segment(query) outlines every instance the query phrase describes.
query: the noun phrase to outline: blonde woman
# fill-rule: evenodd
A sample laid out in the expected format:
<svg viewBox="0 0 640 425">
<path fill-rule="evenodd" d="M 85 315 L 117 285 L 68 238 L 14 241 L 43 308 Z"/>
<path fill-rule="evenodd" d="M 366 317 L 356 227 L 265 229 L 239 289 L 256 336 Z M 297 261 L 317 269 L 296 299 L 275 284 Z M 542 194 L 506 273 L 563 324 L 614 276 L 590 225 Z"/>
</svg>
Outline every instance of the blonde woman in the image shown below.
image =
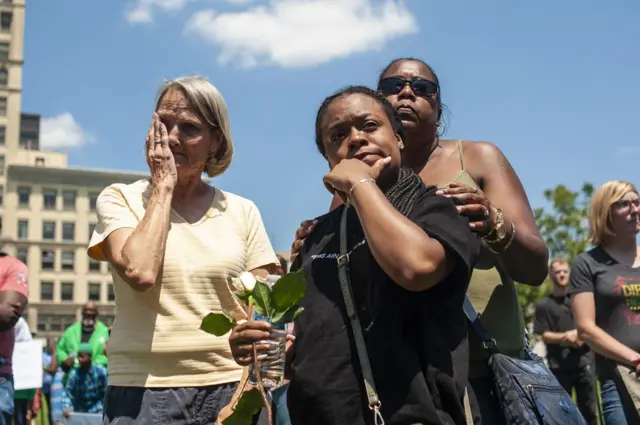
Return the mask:
<svg viewBox="0 0 640 425">
<path fill-rule="evenodd" d="M 635 239 L 640 230 L 640 199 L 637 188 L 629 182 L 611 181 L 599 188 L 594 195 L 589 214 L 590 240 L 594 248 L 578 256 L 572 267 L 568 293 L 572 295 L 572 308 L 580 339 L 589 345 L 596 353 L 596 371 L 600 382 L 605 425 L 637 424 L 638 412 L 628 398 L 626 389 L 621 378 L 630 371 L 618 371 L 621 365 L 638 373 L 640 369 L 640 250 Z"/>
<path fill-rule="evenodd" d="M 233 296 L 229 286 L 232 279 L 247 270 L 262 275 L 275 271 L 277 259 L 268 239 L 259 211 L 252 201 L 207 185 L 201 178 L 203 172 L 212 177 L 220 175 L 229 167 L 233 153 L 226 103 L 216 88 L 202 77 L 187 77 L 168 82 L 161 89 L 146 140 L 146 158 L 151 174 L 151 180 L 142 180 L 129 185 L 117 184 L 106 187 L 97 200 L 98 225 L 89 245 L 88 253 L 92 258 L 110 262 L 116 294 L 117 316 L 109 343 L 109 382 L 104 405 L 104 424 L 215 424 L 219 412 L 231 400 L 243 370 L 233 361 L 227 338 L 217 338 L 198 330 L 201 320 L 210 311 L 228 311 L 244 319 L 244 312 Z"/>
</svg>

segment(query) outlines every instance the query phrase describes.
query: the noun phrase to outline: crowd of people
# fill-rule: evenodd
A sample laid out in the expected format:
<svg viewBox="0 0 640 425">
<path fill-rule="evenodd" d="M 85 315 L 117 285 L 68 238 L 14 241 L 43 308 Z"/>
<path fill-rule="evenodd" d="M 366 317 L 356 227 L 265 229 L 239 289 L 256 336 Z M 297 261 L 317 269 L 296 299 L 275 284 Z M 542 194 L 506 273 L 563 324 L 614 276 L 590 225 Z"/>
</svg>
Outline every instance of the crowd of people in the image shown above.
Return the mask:
<svg viewBox="0 0 640 425">
<path fill-rule="evenodd" d="M 548 366 L 569 394 L 574 390 L 586 424 L 597 424 L 596 375 L 600 385 L 605 425 L 638 424 L 640 353 L 640 249 L 635 241 L 640 228 L 640 198 L 636 187 L 624 181 L 607 182 L 595 192 L 589 214 L 591 248 L 570 265 L 563 259 L 551 260 L 520 179 L 501 150 L 492 143 L 443 139 L 443 106 L 440 82 L 433 68 L 418 59 L 405 58 L 392 61 L 381 73 L 375 89 L 352 85 L 326 98 L 318 110 L 315 129 L 317 149 L 329 166 L 322 182 L 334 196 L 328 211 L 300 224 L 291 249 L 291 270 L 304 270 L 307 286 L 287 349 L 287 383 L 272 394 L 276 425 L 444 424 L 506 424 L 503 399 L 496 386 L 486 342 L 470 328 L 463 306 L 467 299 L 493 341 L 494 349 L 511 358 L 524 358 L 528 348 L 525 324 L 514 282 L 538 286 L 550 275 L 554 292 L 537 304 L 534 328 L 548 346 Z M 273 325 L 248 318 L 246 306 L 234 294 L 232 280 L 247 270 L 260 277 L 287 272 L 286 262 L 276 256 L 255 203 L 203 182 L 202 173 L 214 178 L 227 170 L 235 153 L 226 104 L 218 89 L 204 78 L 186 77 L 167 82 L 160 91 L 144 146 L 151 178 L 130 184 L 114 184 L 103 190 L 97 201 L 98 223 L 87 250 L 90 258 L 110 263 L 116 294 L 117 313 L 112 331 L 99 321 L 95 304 L 85 305 L 80 322 L 70 327 L 55 347 L 50 341 L 45 354 L 45 381 L 40 391 L 50 406 L 52 422 L 61 421 L 72 412 L 102 413 L 102 424 L 220 424 L 231 414 L 246 386 L 241 384 L 255 355 L 267 351 Z M 15 338 L 14 326 L 25 310 L 28 292 L 26 267 L 11 256 L 0 257 L 0 425 L 9 424 L 17 401 L 9 409 L 5 397 L 11 387 L 10 348 Z M 214 337 L 199 330 L 202 318 L 212 311 L 232 315 L 239 323 L 228 336 Z M 254 424 L 267 424 L 264 410 L 254 416 Z"/>
</svg>

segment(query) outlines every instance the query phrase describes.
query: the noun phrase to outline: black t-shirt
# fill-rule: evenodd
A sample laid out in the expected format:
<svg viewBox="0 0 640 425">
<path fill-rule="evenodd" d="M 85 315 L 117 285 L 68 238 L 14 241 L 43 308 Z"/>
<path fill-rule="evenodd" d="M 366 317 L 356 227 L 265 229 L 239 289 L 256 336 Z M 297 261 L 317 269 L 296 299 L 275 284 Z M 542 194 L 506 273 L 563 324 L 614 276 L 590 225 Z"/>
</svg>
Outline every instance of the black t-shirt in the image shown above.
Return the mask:
<svg viewBox="0 0 640 425">
<path fill-rule="evenodd" d="M 636 351 L 640 351 L 640 267 L 634 268 L 619 263 L 609 255 L 599 246 L 578 256 L 572 266 L 568 293 L 573 294 L 583 292 L 593 292 L 594 295 L 597 325 L 621 343 Z M 610 379 L 614 376 L 615 362 L 596 354 L 596 369 L 598 377 L 602 380 Z"/>
<path fill-rule="evenodd" d="M 350 277 L 356 305 L 360 317 L 384 419 L 388 425 L 420 424 L 464 424 L 463 396 L 468 373 L 467 327 L 462 305 L 473 265 L 479 249 L 478 239 L 469 231 L 468 221 L 460 216 L 451 200 L 435 195 L 435 187 L 425 187 L 419 195 L 408 217 L 431 237 L 439 240 L 456 262 L 455 271 L 443 281 L 424 292 L 409 292 L 393 282 L 375 261 L 366 242 L 360 222 L 354 209 L 350 208 L 348 219 L 348 249 L 350 253 Z M 307 291 L 301 303 L 306 311 L 295 321 L 296 339 L 293 351 L 291 380 L 288 392 L 289 413 L 293 425 L 361 425 L 373 423 L 373 415 L 368 408 L 359 361 L 338 278 L 337 259 L 340 254 L 340 222 L 343 206 L 320 218 L 313 233 L 308 237 L 292 269 L 304 268 L 307 281 Z"/>
<path fill-rule="evenodd" d="M 576 329 L 570 303 L 570 297 L 558 297 L 549 295 L 541 299 L 536 305 L 534 325 L 534 333 L 541 334 L 548 331 L 553 332 L 560 333 Z M 590 357 L 590 351 L 587 345 L 577 348 L 566 347 L 558 344 L 547 344 L 547 358 L 550 369 L 571 369 L 588 364 Z"/>
</svg>

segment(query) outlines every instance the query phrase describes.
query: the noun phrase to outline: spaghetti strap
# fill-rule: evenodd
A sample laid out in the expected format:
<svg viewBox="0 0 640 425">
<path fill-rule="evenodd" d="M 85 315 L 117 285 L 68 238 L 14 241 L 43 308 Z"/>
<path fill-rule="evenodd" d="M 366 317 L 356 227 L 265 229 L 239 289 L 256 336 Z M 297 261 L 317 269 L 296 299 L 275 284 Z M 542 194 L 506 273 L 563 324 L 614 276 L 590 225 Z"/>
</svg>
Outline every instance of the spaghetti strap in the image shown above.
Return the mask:
<svg viewBox="0 0 640 425">
<path fill-rule="evenodd" d="M 465 171 L 463 156 L 462 149 L 462 140 L 458 140 L 458 150 L 461 167 L 462 171 Z"/>
</svg>

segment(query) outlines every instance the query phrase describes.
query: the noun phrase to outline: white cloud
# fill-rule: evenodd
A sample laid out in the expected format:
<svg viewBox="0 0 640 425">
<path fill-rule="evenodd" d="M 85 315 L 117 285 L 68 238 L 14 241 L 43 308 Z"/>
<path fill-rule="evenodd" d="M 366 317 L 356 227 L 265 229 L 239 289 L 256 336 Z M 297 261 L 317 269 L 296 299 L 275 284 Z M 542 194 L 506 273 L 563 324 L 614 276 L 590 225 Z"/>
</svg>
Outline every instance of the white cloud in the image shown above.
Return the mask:
<svg viewBox="0 0 640 425">
<path fill-rule="evenodd" d="M 197 35 L 221 48 L 218 61 L 223 64 L 237 59 L 242 68 L 268 64 L 275 64 L 285 67 L 310 67 L 354 54 L 379 50 L 391 39 L 417 32 L 418 26 L 415 17 L 405 6 L 401 0 L 270 0 L 267 5 L 257 5 L 238 12 L 216 13 L 212 10 L 203 10 L 194 14 L 186 24 L 185 33 L 189 35 Z"/>
<path fill-rule="evenodd" d="M 129 5 L 125 12 L 125 19 L 131 23 L 152 23 L 154 17 L 153 13 L 156 9 L 164 12 L 179 11 L 185 6 L 188 0 L 135 0 L 135 2 Z"/>
<path fill-rule="evenodd" d="M 71 113 L 67 112 L 51 117 L 42 119 L 40 125 L 40 147 L 44 150 L 52 150 L 78 147 L 87 143 L 91 143 L 96 140 L 92 135 L 86 132 L 75 120 Z"/>
</svg>

